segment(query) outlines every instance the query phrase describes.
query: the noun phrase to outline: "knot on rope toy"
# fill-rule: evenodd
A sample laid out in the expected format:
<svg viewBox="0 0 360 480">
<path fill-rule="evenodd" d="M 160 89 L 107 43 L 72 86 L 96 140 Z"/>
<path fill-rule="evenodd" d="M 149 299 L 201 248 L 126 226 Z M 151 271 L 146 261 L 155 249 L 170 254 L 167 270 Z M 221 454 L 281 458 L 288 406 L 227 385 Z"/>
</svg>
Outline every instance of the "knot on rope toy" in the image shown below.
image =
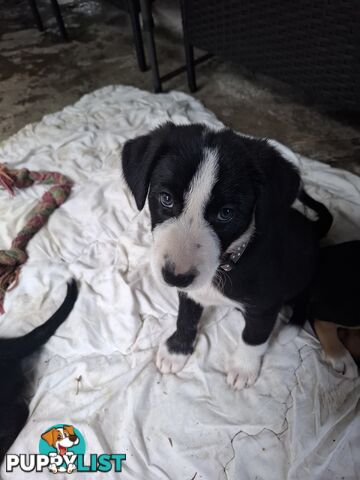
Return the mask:
<svg viewBox="0 0 360 480">
<path fill-rule="evenodd" d="M 14 195 L 14 191 L 13 188 L 14 184 L 14 180 L 7 168 L 5 164 L 0 164 L 0 185 L 7 191 L 12 195 Z"/>
<path fill-rule="evenodd" d="M 28 257 L 26 253 L 22 250 L 18 248 L 14 247 L 8 250 L 0 250 L 0 273 L 3 266 L 17 266 L 22 264 L 25 263 Z"/>
<path fill-rule="evenodd" d="M 48 191 L 44 193 L 38 204 L 32 212 L 29 219 L 26 224 L 18 234 L 12 243 L 11 249 L 0 251 L 0 315 L 4 313 L 3 304 L 5 293 L 15 288 L 18 282 L 21 265 L 25 263 L 28 257 L 25 250 L 27 245 L 30 240 L 40 229 L 46 222 L 49 216 L 66 200 L 70 193 L 73 184 L 71 180 L 65 176 L 57 172 L 32 172 L 25 168 L 19 169 L 10 169 L 4 164 L 0 164 L 0 187 L 2 187 L 12 195 L 15 195 L 14 188 L 25 188 L 34 184 L 53 185 Z"/>
<path fill-rule="evenodd" d="M 26 253 L 22 250 L 15 247 L 9 250 L 4 250 L 0 251 L 0 314 L 4 314 L 3 303 L 4 297 L 6 292 L 11 290 L 17 286 L 19 278 L 20 270 L 20 266 L 25 263 L 28 257 Z"/>
</svg>

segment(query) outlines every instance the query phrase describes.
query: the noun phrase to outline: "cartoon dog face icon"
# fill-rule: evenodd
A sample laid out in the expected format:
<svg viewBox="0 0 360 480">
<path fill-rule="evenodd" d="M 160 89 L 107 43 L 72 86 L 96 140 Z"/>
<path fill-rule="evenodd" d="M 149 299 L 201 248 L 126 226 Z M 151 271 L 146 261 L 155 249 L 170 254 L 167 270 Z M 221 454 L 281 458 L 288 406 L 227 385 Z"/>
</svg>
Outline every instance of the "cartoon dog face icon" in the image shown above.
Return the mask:
<svg viewBox="0 0 360 480">
<path fill-rule="evenodd" d="M 63 425 L 63 427 L 52 428 L 41 435 L 41 438 L 47 442 L 48 444 L 56 449 L 58 455 L 62 456 L 62 457 L 68 453 L 68 449 L 79 443 L 79 439 L 74 430 L 74 427 L 70 425 Z M 70 463 L 66 468 L 62 467 L 58 467 L 54 464 L 49 465 L 49 469 L 54 473 L 66 471 L 71 474 L 76 468 L 75 463 Z M 51 453 L 48 455 L 56 455 L 55 453 Z"/>
</svg>

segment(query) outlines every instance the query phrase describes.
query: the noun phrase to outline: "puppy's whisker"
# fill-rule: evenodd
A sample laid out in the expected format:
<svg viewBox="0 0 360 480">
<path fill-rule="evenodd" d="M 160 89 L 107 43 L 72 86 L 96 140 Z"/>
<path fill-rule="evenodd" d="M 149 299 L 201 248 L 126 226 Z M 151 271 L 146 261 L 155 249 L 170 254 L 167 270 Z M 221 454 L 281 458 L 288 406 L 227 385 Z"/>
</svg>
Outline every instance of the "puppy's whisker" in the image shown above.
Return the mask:
<svg viewBox="0 0 360 480">
<path fill-rule="evenodd" d="M 231 284 L 231 280 L 228 274 L 225 272 L 218 270 L 217 269 L 215 276 L 218 282 L 218 289 L 223 293 L 225 285 L 226 280 L 228 279 L 230 282 Z"/>
<path fill-rule="evenodd" d="M 230 275 L 225 271 L 219 271 L 220 279 L 221 277 L 222 287 L 222 292 L 223 292 L 225 285 L 226 282 L 228 282 L 232 288 L 232 281 Z"/>
<path fill-rule="evenodd" d="M 229 273 L 224 271 L 223 274 L 224 272 L 224 277 L 226 277 L 225 280 L 227 280 L 230 284 L 231 288 L 232 286 L 232 281 L 230 276 Z"/>
</svg>

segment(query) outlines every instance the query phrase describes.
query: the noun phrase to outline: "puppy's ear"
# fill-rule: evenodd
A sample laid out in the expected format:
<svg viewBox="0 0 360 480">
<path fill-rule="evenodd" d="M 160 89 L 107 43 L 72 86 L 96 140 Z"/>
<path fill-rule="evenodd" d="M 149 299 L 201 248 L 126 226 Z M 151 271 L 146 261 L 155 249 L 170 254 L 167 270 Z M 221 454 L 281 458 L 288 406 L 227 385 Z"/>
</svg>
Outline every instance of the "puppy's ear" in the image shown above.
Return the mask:
<svg viewBox="0 0 360 480">
<path fill-rule="evenodd" d="M 76 435 L 74 431 L 74 427 L 70 425 L 65 425 L 63 426 L 64 430 L 65 431 L 70 435 L 72 435 L 70 436 Z"/>
<path fill-rule="evenodd" d="M 135 199 L 137 207 L 140 211 L 144 207 L 149 187 L 152 172 L 166 142 L 166 137 L 173 125 L 167 122 L 166 124 L 154 130 L 147 135 L 138 137 L 127 141 L 123 147 L 122 156 L 122 164 L 123 176 Z"/>
<path fill-rule="evenodd" d="M 41 438 L 47 442 L 49 446 L 55 446 L 55 444 L 57 437 L 57 429 L 55 428 L 53 428 L 49 430 L 41 435 Z"/>
<path fill-rule="evenodd" d="M 257 225 L 265 226 L 269 223 L 282 218 L 289 213 L 291 205 L 293 204 L 299 192 L 301 181 L 299 173 L 296 167 L 282 156 L 277 150 L 265 141 L 261 141 L 257 148 L 255 166 L 255 187 L 257 191 L 257 200 L 255 213 L 255 217 Z"/>
</svg>

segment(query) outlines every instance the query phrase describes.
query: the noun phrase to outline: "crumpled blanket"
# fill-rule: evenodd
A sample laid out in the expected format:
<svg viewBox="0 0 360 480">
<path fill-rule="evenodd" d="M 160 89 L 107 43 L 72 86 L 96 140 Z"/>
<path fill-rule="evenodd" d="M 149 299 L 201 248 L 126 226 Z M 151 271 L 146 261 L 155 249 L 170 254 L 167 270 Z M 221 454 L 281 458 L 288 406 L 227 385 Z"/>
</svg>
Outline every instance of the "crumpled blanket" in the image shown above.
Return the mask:
<svg viewBox="0 0 360 480">
<path fill-rule="evenodd" d="M 360 478 L 360 436 L 359 403 L 360 381 L 343 378 L 323 362 L 319 342 L 308 332 L 281 324 L 276 331 L 263 363 L 260 377 L 253 387 L 239 392 L 229 390 L 224 373 L 225 360 L 234 348 L 241 326 L 236 315 L 226 308 L 209 309 L 205 312 L 195 353 L 179 375 L 161 375 L 155 367 L 154 358 L 159 341 L 174 330 L 177 310 L 176 290 L 156 286 L 149 269 L 149 248 L 151 237 L 148 208 L 139 213 L 121 175 L 121 149 L 127 139 L 143 134 L 168 119 L 178 123 L 203 122 L 219 128 L 222 124 L 194 98 L 179 92 L 156 95 L 127 86 L 110 86 L 94 92 L 60 112 L 45 116 L 40 123 L 29 125 L 0 145 L 0 160 L 15 168 L 26 167 L 33 170 L 57 170 L 70 177 L 75 183 L 71 196 L 51 217 L 48 223 L 29 243 L 29 261 L 23 266 L 18 287 L 6 296 L 6 313 L 0 320 L 0 337 L 24 334 L 43 322 L 54 312 L 65 296 L 65 281 L 73 275 L 80 283 L 79 299 L 72 314 L 41 351 L 25 361 L 25 369 L 30 381 L 30 417 L 11 449 L 11 453 L 37 453 L 41 434 L 55 423 L 73 424 L 85 437 L 87 453 L 125 453 L 127 457 L 122 473 L 74 473 L 73 477 L 88 480 L 96 478 L 144 480 L 306 479 L 327 480 Z M 335 220 L 327 242 L 331 243 L 360 238 L 360 179 L 352 174 L 300 156 L 281 146 L 288 157 L 299 166 L 308 192 L 326 204 L 334 215 Z M 43 191 L 43 187 L 35 186 L 21 191 L 13 199 L 0 190 L 0 248 L 7 248 Z M 25 480 L 54 477 L 51 472 L 7 473 L 3 464 L 0 478 Z M 57 478 L 68 478 L 68 474 L 57 474 Z"/>
</svg>

